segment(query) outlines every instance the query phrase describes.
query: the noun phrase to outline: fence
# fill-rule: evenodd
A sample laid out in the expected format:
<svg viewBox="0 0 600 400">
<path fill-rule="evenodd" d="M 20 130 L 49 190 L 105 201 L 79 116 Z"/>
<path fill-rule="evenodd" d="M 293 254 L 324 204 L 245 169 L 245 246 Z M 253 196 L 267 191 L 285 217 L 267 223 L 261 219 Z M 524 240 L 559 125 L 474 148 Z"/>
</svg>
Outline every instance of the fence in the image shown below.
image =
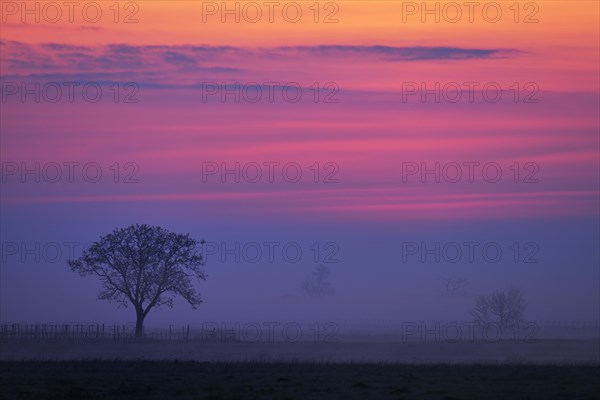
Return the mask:
<svg viewBox="0 0 600 400">
<path fill-rule="evenodd" d="M 5 342 L 11 340 L 36 341 L 43 340 L 50 341 L 69 340 L 74 341 L 78 340 L 93 341 L 111 340 L 116 341 L 135 340 L 135 325 L 131 324 L 107 324 L 89 323 L 85 324 L 73 322 L 71 323 L 30 324 L 14 323 L 4 323 L 0 324 L 0 341 Z M 167 330 L 157 330 L 150 331 L 144 330 L 144 337 L 159 340 L 188 340 L 190 337 L 190 325 L 178 327 L 169 325 Z"/>
<path fill-rule="evenodd" d="M 66 323 L 38 323 L 34 324 L 14 323 L 0 323 L 0 342 L 15 341 L 65 341 L 135 341 L 135 324 L 107 324 L 68 322 Z M 428 329 L 436 329 L 436 327 L 461 326 L 473 325 L 471 321 L 424 321 L 365 320 L 361 321 L 340 321 L 335 323 L 329 322 L 335 326 L 320 325 L 319 335 L 323 337 L 350 339 L 354 334 L 369 339 L 387 335 L 393 339 L 406 332 L 407 326 Z M 229 323 L 226 328 L 216 328 L 212 322 L 209 330 L 204 324 L 193 327 L 189 324 L 179 325 L 170 325 L 161 329 L 144 329 L 143 338 L 161 341 L 183 341 L 193 339 L 231 341 L 240 341 L 240 325 L 236 323 Z M 536 327 L 528 330 L 529 334 L 539 339 L 550 338 L 571 338 L 575 339 L 600 338 L 600 321 L 571 321 L 529 321 L 529 327 Z M 302 328 L 308 334 L 304 337 L 312 340 L 315 336 L 315 325 L 305 324 Z M 260 326 L 256 322 L 249 325 Z"/>
</svg>

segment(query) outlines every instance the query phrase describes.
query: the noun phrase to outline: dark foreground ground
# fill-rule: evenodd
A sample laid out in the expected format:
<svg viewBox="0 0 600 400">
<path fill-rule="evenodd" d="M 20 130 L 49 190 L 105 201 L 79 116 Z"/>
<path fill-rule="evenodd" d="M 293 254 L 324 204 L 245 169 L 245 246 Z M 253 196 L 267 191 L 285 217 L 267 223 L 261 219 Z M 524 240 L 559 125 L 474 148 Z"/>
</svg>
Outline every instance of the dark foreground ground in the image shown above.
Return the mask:
<svg viewBox="0 0 600 400">
<path fill-rule="evenodd" d="M 486 399 L 600 399 L 600 366 L 488 365 L 446 365 L 300 363 L 215 363 L 163 361 L 26 361 L 0 363 L 0 398 L 5 399 L 246 399 Z"/>
</svg>

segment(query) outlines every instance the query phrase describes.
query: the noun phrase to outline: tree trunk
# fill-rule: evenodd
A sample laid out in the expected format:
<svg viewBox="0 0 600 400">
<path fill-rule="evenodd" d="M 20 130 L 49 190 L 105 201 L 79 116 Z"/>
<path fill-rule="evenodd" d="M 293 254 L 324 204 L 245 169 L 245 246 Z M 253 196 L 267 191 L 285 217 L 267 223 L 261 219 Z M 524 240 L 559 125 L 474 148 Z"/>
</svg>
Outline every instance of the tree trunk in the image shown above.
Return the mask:
<svg viewBox="0 0 600 400">
<path fill-rule="evenodd" d="M 143 327 L 144 317 L 145 317 L 142 310 L 136 310 L 136 326 L 135 337 L 139 339 L 143 338 Z"/>
</svg>

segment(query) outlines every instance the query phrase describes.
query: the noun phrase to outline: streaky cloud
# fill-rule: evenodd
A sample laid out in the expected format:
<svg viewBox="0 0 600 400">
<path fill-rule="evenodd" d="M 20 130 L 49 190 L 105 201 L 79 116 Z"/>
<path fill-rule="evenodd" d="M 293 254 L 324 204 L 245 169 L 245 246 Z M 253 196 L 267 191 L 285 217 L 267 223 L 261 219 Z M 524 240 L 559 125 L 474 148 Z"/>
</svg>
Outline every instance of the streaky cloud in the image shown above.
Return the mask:
<svg viewBox="0 0 600 400">
<path fill-rule="evenodd" d="M 480 49 L 453 47 L 441 47 L 437 46 L 427 47 L 423 46 L 411 47 L 397 47 L 377 45 L 369 46 L 327 45 L 321 45 L 319 46 L 311 46 L 281 47 L 276 49 L 276 52 L 283 53 L 308 53 L 321 56 L 368 56 L 383 57 L 389 61 L 407 61 L 430 60 L 454 60 L 483 59 L 514 56 L 523 52 L 515 49 Z"/>
</svg>

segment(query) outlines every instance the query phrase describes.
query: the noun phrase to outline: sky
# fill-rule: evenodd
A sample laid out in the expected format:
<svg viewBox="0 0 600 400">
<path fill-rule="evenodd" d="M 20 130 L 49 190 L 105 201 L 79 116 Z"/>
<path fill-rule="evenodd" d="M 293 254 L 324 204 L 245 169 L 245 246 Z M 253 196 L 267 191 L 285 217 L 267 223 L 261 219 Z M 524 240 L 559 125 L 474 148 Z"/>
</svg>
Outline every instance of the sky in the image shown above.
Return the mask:
<svg viewBox="0 0 600 400">
<path fill-rule="evenodd" d="M 196 311 L 179 301 L 174 309 L 152 312 L 147 323 L 161 324 L 229 320 L 361 320 L 467 319 L 477 296 L 518 286 L 528 302 L 527 316 L 534 320 L 599 320 L 600 300 L 599 246 L 600 111 L 599 4 L 593 1 L 478 2 L 471 8 L 459 2 L 344 1 L 328 2 L 218 2 L 149 0 L 130 2 L 75 2 L 72 9 L 59 2 L 0 2 L 1 156 L 0 230 L 2 246 L 0 277 L 0 322 L 81 321 L 129 321 L 134 311 L 98 300 L 99 281 L 72 274 L 66 260 L 111 230 L 141 222 L 206 240 L 205 256 L 208 279 L 197 284 L 205 301 Z M 302 284 L 320 264 L 329 267 L 334 295 L 312 296 L 302 292 Z M 444 279 L 466 280 L 469 285 L 452 295 L 445 294 Z"/>
</svg>

